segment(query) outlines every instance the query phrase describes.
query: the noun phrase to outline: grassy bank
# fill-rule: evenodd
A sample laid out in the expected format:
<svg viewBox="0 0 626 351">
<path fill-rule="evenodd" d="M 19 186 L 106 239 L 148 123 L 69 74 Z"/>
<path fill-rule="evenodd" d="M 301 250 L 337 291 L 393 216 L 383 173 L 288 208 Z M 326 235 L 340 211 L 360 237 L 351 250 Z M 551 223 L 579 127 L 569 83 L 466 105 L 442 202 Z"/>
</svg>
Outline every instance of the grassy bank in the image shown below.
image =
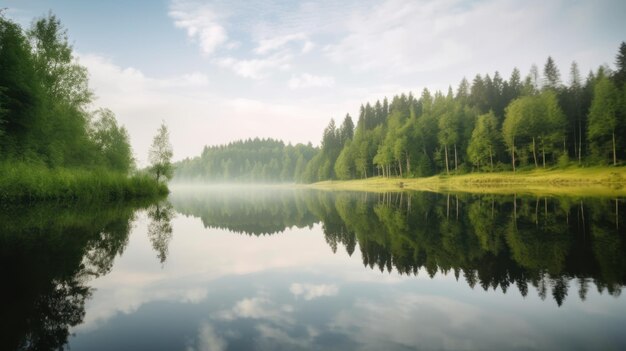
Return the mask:
<svg viewBox="0 0 626 351">
<path fill-rule="evenodd" d="M 460 192 L 506 194 L 532 194 L 555 195 L 594 196 L 626 196 L 626 167 L 603 167 L 581 168 L 573 167 L 562 169 L 543 169 L 513 172 L 481 173 L 473 173 L 461 175 L 440 175 L 423 178 L 386 178 L 378 177 L 358 180 L 342 181 L 328 181 L 311 184 L 310 188 L 331 190 L 370 191 L 379 192 L 400 191 L 405 189 L 426 191 L 449 192 Z"/>
<path fill-rule="evenodd" d="M 64 169 L 64 168 L 50 169 L 44 166 L 18 163 L 16 164 L 0 164 L 0 202 L 7 203 L 42 201 L 51 200 L 110 201 L 149 197 L 154 197 L 169 193 L 166 185 L 157 183 L 150 177 L 141 175 L 129 177 L 123 174 L 102 170 Z"/>
</svg>

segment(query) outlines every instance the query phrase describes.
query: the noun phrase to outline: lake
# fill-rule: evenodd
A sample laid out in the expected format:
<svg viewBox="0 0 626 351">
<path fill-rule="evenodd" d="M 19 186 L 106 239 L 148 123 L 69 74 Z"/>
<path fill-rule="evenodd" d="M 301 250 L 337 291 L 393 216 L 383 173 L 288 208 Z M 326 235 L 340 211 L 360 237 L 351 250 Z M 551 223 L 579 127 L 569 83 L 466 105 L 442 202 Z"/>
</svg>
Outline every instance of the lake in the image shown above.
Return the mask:
<svg viewBox="0 0 626 351">
<path fill-rule="evenodd" d="M 620 293 L 626 282 L 626 200 L 610 198 L 511 196 L 409 192 L 381 194 L 321 191 L 306 189 L 238 187 L 174 187 L 168 199 L 157 203 L 114 204 L 109 206 L 44 204 L 35 206 L 5 207 L 0 213 L 0 266 L 3 304 L 1 349 L 144 350 L 277 350 L 540 349 L 626 349 L 626 300 Z"/>
</svg>

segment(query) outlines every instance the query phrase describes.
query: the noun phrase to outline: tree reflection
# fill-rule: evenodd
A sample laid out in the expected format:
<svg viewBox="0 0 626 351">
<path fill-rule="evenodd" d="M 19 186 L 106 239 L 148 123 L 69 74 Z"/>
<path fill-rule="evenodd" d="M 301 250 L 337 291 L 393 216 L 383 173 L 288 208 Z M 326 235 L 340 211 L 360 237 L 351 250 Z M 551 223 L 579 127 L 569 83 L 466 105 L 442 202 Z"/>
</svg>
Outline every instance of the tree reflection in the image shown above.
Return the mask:
<svg viewBox="0 0 626 351">
<path fill-rule="evenodd" d="M 168 201 L 165 201 L 149 206 L 147 213 L 151 223 L 148 224 L 148 236 L 153 247 L 156 252 L 161 264 L 162 264 L 166 261 L 170 242 L 173 234 L 173 229 L 171 223 L 174 213 L 172 204 Z"/>
<path fill-rule="evenodd" d="M 591 283 L 601 292 L 605 291 L 617 297 L 626 281 L 626 255 L 623 235 L 620 235 L 619 222 L 624 223 L 624 207 L 621 199 L 559 198 L 516 196 L 420 193 L 398 193 L 376 194 L 303 190 L 281 193 L 241 192 L 234 196 L 230 193 L 211 193 L 209 198 L 195 197 L 193 201 L 179 200 L 183 213 L 201 217 L 205 226 L 224 228 L 236 232 L 254 235 L 279 232 L 291 226 L 303 226 L 321 223 L 326 241 L 334 253 L 342 247 L 351 255 L 358 246 L 365 266 L 383 271 L 395 270 L 399 273 L 415 275 L 421 272 L 433 277 L 439 273 L 453 273 L 458 280 L 463 280 L 473 288 L 479 285 L 483 290 L 500 289 L 504 294 L 514 285 L 523 297 L 533 288 L 542 299 L 550 297 L 560 306 L 568 297 L 570 288 L 575 288 L 579 297 L 585 299 Z"/>
<path fill-rule="evenodd" d="M 70 328 L 81 323 L 85 314 L 85 303 L 92 293 L 87 283 L 90 279 L 108 273 L 116 256 L 123 251 L 128 241 L 128 233 L 136 209 L 143 204 L 113 204 L 107 207 L 75 206 L 61 208 L 57 203 L 27 208 L 21 207 L 4 208 L 0 213 L 0 277 L 3 287 L 0 291 L 0 297 L 4 303 L 0 312 L 1 344 L 3 349 L 45 350 L 62 348 L 67 342 Z"/>
</svg>

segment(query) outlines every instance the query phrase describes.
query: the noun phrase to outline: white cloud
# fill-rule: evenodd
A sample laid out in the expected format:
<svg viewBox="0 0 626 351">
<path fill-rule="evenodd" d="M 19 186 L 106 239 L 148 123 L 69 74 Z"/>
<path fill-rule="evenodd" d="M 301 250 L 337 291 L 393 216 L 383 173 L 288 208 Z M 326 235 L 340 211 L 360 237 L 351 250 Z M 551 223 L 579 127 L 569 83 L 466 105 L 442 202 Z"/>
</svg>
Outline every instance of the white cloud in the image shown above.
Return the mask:
<svg viewBox="0 0 626 351">
<path fill-rule="evenodd" d="M 163 78 L 148 77 L 138 69 L 121 67 L 98 55 L 80 55 L 80 61 L 90 71 L 90 85 L 95 92 L 97 99 L 94 106 L 111 108 L 118 120 L 129 132 L 132 146 L 140 166 L 145 166 L 149 147 L 153 136 L 162 120 L 169 125 L 175 160 L 198 155 L 206 144 L 218 144 L 251 137 L 269 137 L 282 139 L 290 143 L 316 141 L 333 107 L 325 105 L 326 113 L 320 113 L 317 102 L 300 101 L 274 102 L 248 98 L 234 98 L 221 95 L 214 82 L 204 73 L 194 72 Z M 262 77 L 267 70 L 281 70 L 279 63 L 247 66 L 233 62 L 243 74 L 251 74 L 256 77 Z M 275 128 L 279 124 L 282 128 Z"/>
<path fill-rule="evenodd" d="M 271 52 L 282 48 L 289 43 L 295 41 L 304 41 L 306 46 L 307 40 L 307 36 L 302 33 L 295 33 L 276 37 L 268 39 L 264 39 L 260 40 L 258 46 L 254 49 L 255 53 L 260 54 L 267 54 Z"/>
<path fill-rule="evenodd" d="M 346 26 L 347 34 L 337 43 L 329 46 L 327 54 L 335 63 L 348 64 L 360 70 L 378 69 L 382 68 L 400 73 L 436 70 L 464 61 L 470 57 L 471 53 L 466 43 L 456 39 L 453 33 L 461 31 L 466 22 L 463 15 L 457 15 L 458 11 L 453 11 L 456 1 L 405 2 L 391 0 L 367 9 L 353 13 L 347 21 Z"/>
<path fill-rule="evenodd" d="M 203 321 L 198 331 L 197 341 L 195 347 L 191 346 L 187 347 L 187 351 L 221 351 L 226 349 L 227 343 L 224 339 L 220 337 L 216 331 L 214 330 L 213 326 Z"/>
<path fill-rule="evenodd" d="M 214 62 L 221 67 L 231 69 L 236 74 L 245 78 L 260 79 L 267 77 L 270 72 L 278 70 L 282 71 L 287 70 L 291 67 L 290 62 L 293 56 L 284 52 L 280 52 L 265 58 L 256 59 L 239 59 L 232 57 L 228 57 L 217 59 Z"/>
<path fill-rule="evenodd" d="M 275 322 L 290 323 L 293 321 L 293 317 L 290 315 L 293 311 L 293 307 L 289 305 L 279 305 L 264 297 L 255 297 L 253 298 L 248 298 L 238 301 L 231 310 L 222 311 L 218 313 L 218 318 L 225 320 L 233 320 L 238 318 L 255 319 L 261 319 L 270 320 Z"/>
<path fill-rule="evenodd" d="M 531 337 L 535 334 L 531 325 L 523 318 L 510 314 L 497 313 L 466 302 L 444 296 L 426 295 L 407 293 L 392 293 L 382 301 L 377 299 L 359 299 L 352 305 L 339 312 L 329 327 L 337 333 L 348 333 L 365 345 L 365 350 L 379 350 L 390 344 L 419 346 L 420 349 L 452 349 L 456 350 L 491 349 L 502 349 L 502 340 L 511 348 L 522 349 L 542 349 L 549 348 L 541 338 Z M 481 328 L 481 325 L 490 325 L 488 329 Z M 481 321 L 480 325 L 475 322 Z"/>
<path fill-rule="evenodd" d="M 308 53 L 312 51 L 315 47 L 315 44 L 311 41 L 307 40 L 304 44 L 301 51 L 304 55 L 304 53 Z"/>
<path fill-rule="evenodd" d="M 293 283 L 290 287 L 290 292 L 297 297 L 302 296 L 306 300 L 312 300 L 320 297 L 329 296 L 335 296 L 338 292 L 338 288 L 336 285 L 320 284 L 319 285 L 307 284 Z"/>
<path fill-rule="evenodd" d="M 218 47 L 226 42 L 228 38 L 226 30 L 218 21 L 218 17 L 215 11 L 206 4 L 181 0 L 176 0 L 171 3 L 169 15 L 174 21 L 174 25 L 179 28 L 185 29 L 189 38 L 198 42 L 203 53 L 210 56 Z"/>
<path fill-rule="evenodd" d="M 292 89 L 306 88 L 313 87 L 330 87 L 334 85 L 335 81 L 333 77 L 327 76 L 318 76 L 307 73 L 304 73 L 296 76 L 292 76 L 288 83 L 289 87 Z"/>
</svg>

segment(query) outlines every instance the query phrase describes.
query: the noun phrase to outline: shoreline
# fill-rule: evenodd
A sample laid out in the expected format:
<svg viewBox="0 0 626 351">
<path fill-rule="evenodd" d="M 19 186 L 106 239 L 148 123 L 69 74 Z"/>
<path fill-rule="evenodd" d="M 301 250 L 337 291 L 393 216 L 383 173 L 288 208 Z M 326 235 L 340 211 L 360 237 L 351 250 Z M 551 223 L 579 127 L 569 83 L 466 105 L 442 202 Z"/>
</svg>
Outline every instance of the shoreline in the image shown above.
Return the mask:
<svg viewBox="0 0 626 351">
<path fill-rule="evenodd" d="M 438 175 L 421 178 L 388 178 L 376 177 L 364 179 L 340 181 L 326 181 L 306 185 L 307 187 L 321 190 L 344 191 L 395 192 L 408 190 L 440 192 L 457 192 L 483 194 L 515 194 L 569 196 L 598 196 L 607 197 L 626 196 L 626 166 L 620 167 L 596 167 L 582 168 L 574 167 L 562 169 L 544 169 L 487 173 L 471 173 L 459 175 Z"/>
</svg>

